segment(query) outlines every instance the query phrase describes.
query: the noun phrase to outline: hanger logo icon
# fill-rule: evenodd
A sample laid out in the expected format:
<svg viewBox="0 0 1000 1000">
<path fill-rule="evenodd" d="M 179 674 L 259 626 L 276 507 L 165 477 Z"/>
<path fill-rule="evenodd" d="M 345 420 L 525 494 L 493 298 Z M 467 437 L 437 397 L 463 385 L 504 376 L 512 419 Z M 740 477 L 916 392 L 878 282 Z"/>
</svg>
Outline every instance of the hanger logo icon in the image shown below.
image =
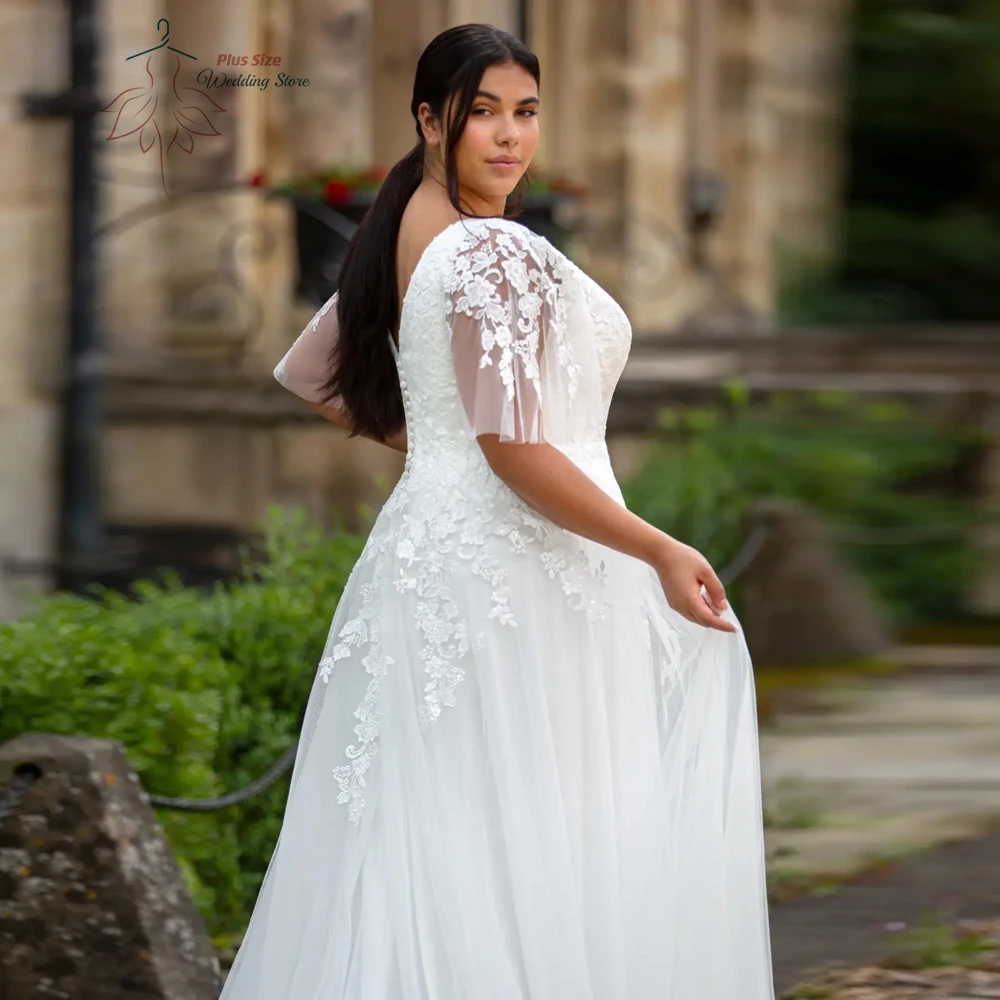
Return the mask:
<svg viewBox="0 0 1000 1000">
<path fill-rule="evenodd" d="M 165 164 L 166 157 L 174 147 L 190 155 L 194 149 L 196 136 L 218 136 L 222 134 L 214 125 L 212 117 L 226 110 L 201 88 L 181 85 L 182 57 L 197 62 L 196 57 L 170 44 L 169 20 L 161 17 L 156 26 L 158 33 L 164 25 L 160 43 L 126 58 L 126 62 L 146 56 L 145 66 L 146 84 L 124 89 L 100 111 L 113 116 L 113 123 L 106 139 L 115 141 L 137 136 L 140 149 L 143 154 L 155 153 L 158 157 L 160 178 L 164 192 L 168 198 Z M 166 58 L 167 67 L 154 66 L 154 52 L 165 49 L 174 54 Z M 169 87 L 158 79 L 168 75 L 170 79 Z"/>
</svg>

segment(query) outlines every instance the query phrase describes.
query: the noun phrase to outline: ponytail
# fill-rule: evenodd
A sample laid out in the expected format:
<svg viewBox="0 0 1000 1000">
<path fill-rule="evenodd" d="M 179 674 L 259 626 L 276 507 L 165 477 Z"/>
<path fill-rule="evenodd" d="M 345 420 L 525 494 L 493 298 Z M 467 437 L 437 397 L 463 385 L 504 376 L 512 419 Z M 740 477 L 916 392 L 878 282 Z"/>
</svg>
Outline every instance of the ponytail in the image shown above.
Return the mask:
<svg viewBox="0 0 1000 1000">
<path fill-rule="evenodd" d="M 390 170 L 350 242 L 342 262 L 338 284 L 337 319 L 340 332 L 331 361 L 331 374 L 322 388 L 325 401 L 340 397 L 353 419 L 352 437 L 362 433 L 380 441 L 401 429 L 405 423 L 402 394 L 389 340 L 399 309 L 395 258 L 400 223 L 405 207 L 423 178 L 424 144 L 423 138 Z"/>
</svg>

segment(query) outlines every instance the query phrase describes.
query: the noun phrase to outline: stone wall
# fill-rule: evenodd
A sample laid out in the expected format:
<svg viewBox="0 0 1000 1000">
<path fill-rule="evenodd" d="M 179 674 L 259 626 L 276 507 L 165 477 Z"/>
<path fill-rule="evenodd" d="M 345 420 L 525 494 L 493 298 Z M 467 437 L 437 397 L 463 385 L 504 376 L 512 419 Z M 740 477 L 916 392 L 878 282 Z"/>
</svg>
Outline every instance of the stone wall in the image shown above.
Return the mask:
<svg viewBox="0 0 1000 1000">
<path fill-rule="evenodd" d="M 17 615 L 24 605 L 17 595 L 18 581 L 34 590 L 47 584 L 45 575 L 15 579 L 3 566 L 10 559 L 41 561 L 51 556 L 56 520 L 56 485 L 59 412 L 57 400 L 64 337 L 67 281 L 66 234 L 69 148 L 69 129 L 59 121 L 28 121 L 20 110 L 24 92 L 54 93 L 64 88 L 68 75 L 65 5 L 57 0 L 0 0 L 0 130 L 0 301 L 0 614 L 0 618 Z"/>
</svg>

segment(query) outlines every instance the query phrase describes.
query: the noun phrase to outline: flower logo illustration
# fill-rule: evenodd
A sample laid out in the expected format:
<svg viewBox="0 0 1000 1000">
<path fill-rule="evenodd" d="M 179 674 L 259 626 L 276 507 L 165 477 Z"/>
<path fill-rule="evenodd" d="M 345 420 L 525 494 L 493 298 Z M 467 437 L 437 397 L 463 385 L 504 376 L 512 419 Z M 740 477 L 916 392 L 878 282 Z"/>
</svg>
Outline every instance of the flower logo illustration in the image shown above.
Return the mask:
<svg viewBox="0 0 1000 1000">
<path fill-rule="evenodd" d="M 226 110 L 200 87 L 180 86 L 181 65 L 180 56 L 173 54 L 173 71 L 168 95 L 173 100 L 161 102 L 161 86 L 155 76 L 151 53 L 145 63 L 147 85 L 128 88 L 120 93 L 100 111 L 114 116 L 114 121 L 106 140 L 118 140 L 137 135 L 141 152 L 147 154 L 155 149 L 159 160 L 159 170 L 164 193 L 168 196 L 164 165 L 166 157 L 175 146 L 185 153 L 193 153 L 196 136 L 222 135 L 213 123 L 212 117 Z"/>
</svg>

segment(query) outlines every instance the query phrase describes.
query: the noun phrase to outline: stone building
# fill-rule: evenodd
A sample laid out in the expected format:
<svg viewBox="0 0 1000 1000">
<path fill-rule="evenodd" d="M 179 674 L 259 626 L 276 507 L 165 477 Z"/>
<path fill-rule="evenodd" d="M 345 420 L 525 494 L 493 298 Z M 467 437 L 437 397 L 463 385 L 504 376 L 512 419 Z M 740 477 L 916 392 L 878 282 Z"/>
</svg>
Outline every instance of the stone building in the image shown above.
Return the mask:
<svg viewBox="0 0 1000 1000">
<path fill-rule="evenodd" d="M 300 503 L 320 517 L 336 506 L 353 522 L 359 500 L 375 505 L 401 469 L 402 456 L 324 424 L 273 382 L 270 370 L 313 311 L 294 297 L 293 214 L 244 184 L 258 170 L 274 177 L 336 161 L 390 166 L 411 147 L 415 132 L 408 112 L 416 58 L 435 33 L 453 24 L 483 20 L 523 35 L 542 65 L 542 137 L 534 165 L 585 184 L 589 191 L 574 255 L 628 310 L 637 337 L 687 326 L 731 323 L 766 331 L 774 307 L 778 245 L 821 256 L 830 247 L 840 174 L 838 113 L 843 0 L 198 0 L 103 0 L 97 17 L 101 111 L 97 116 L 99 326 L 105 351 L 100 475 L 104 516 L 109 524 L 254 529 L 270 502 Z M 24 94 L 59 92 L 69 84 L 69 7 L 61 0 L 0 0 L 3 78 L 0 189 L 3 265 L 0 276 L 0 618 L 18 614 L 20 586 L 47 589 L 58 547 L 61 394 L 67 353 L 71 134 L 68 119 L 27 117 Z M 240 67 L 271 84 L 212 89 L 221 56 L 280 56 L 280 67 Z M 310 81 L 308 86 L 276 86 L 278 72 Z M 692 203 L 710 225 L 691 231 Z M 614 454 L 625 467 L 630 453 L 624 440 Z M 190 193 L 212 185 L 230 188 L 212 195 Z M 144 125 L 140 118 L 151 101 L 157 109 Z M 712 179 L 725 181 L 721 204 Z"/>
</svg>

